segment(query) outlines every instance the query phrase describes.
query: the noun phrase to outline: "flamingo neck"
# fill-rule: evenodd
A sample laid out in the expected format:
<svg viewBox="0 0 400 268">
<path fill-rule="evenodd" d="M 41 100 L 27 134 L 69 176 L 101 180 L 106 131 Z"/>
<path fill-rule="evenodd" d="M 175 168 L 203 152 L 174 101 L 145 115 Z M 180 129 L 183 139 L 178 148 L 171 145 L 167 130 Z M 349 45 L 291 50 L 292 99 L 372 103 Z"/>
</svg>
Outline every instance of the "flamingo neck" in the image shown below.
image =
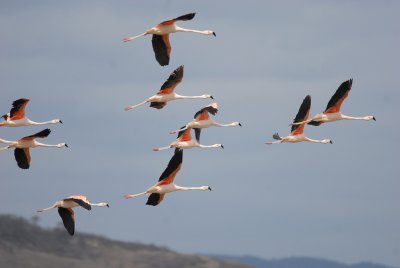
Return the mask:
<svg viewBox="0 0 400 268">
<path fill-rule="evenodd" d="M 312 139 L 304 136 L 303 140 L 309 142 L 320 143 L 325 144 L 332 143 L 331 140 L 327 139 L 321 140 Z"/>
<path fill-rule="evenodd" d="M 372 116 L 356 117 L 348 116 L 344 115 L 340 116 L 343 118 L 341 119 L 348 120 L 365 120 L 367 121 L 372 120 Z"/>
<path fill-rule="evenodd" d="M 214 126 L 221 127 L 234 127 L 239 125 L 239 124 L 238 122 L 234 122 L 226 124 L 222 124 L 215 122 L 214 121 Z"/>
<path fill-rule="evenodd" d="M 34 125 L 41 125 L 52 124 L 56 124 L 59 122 L 56 119 L 42 122 L 36 122 L 28 119 L 29 124 Z"/>
<path fill-rule="evenodd" d="M 208 35 L 212 34 L 212 31 L 206 31 L 208 30 L 203 31 L 199 30 L 189 29 L 183 28 L 176 26 L 176 32 L 190 32 L 206 35 Z"/>
<path fill-rule="evenodd" d="M 101 207 L 108 207 L 108 204 L 106 203 L 88 203 L 92 206 Z"/>
<path fill-rule="evenodd" d="M 204 148 L 215 148 L 222 147 L 221 144 L 206 145 L 199 144 L 199 147 Z"/>
<path fill-rule="evenodd" d="M 175 185 L 175 188 L 178 190 L 184 190 L 182 191 L 191 190 L 205 190 L 205 187 L 207 186 L 195 187 L 184 187 Z"/>
<path fill-rule="evenodd" d="M 197 96 L 186 96 L 175 94 L 175 98 L 178 99 L 205 99 L 209 98 L 209 97 L 205 95 Z"/>
<path fill-rule="evenodd" d="M 38 147 L 56 147 L 60 148 L 64 145 L 62 144 L 54 144 L 56 145 L 46 144 L 40 143 L 36 141 L 35 140 L 35 145 Z"/>
</svg>

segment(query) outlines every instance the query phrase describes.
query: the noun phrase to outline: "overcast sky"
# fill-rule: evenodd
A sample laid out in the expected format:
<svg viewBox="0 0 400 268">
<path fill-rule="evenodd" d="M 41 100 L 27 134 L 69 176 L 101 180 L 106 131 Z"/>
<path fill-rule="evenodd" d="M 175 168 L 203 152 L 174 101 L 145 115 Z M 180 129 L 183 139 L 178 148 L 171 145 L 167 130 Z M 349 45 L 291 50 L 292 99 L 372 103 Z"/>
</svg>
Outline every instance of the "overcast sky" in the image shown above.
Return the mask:
<svg viewBox="0 0 400 268">
<path fill-rule="evenodd" d="M 400 19 L 398 15 L 400 4 L 396 1 L 153 1 L 4 1 L 0 2 L 0 113 L 8 112 L 14 100 L 23 97 L 32 99 L 25 111 L 32 120 L 43 121 L 61 117 L 64 125 L 50 125 L 52 133 L 44 142 L 51 143 L 67 142 L 69 148 L 38 148 L 31 151 L 32 161 L 30 170 L 18 169 L 11 150 L 0 152 L 0 213 L 11 213 L 27 217 L 38 215 L 35 211 L 71 194 L 86 194 L 92 202 L 110 202 L 110 209 L 76 210 L 76 233 L 89 232 L 117 239 L 156 244 L 186 253 L 246 254 L 269 258 L 296 256 L 322 257 L 345 262 L 372 261 L 400 267 L 400 202 L 398 121 L 400 90 Z M 180 192 L 167 195 L 159 207 L 146 207 L 144 196 L 124 201 L 122 195 L 143 191 L 156 182 L 173 154 L 173 150 L 153 152 L 152 148 L 169 144 L 175 137 L 167 133 L 189 122 L 197 110 L 209 104 L 210 100 L 183 100 L 170 103 L 161 111 L 144 106 L 128 112 L 122 111 L 125 106 L 139 103 L 156 92 L 174 69 L 185 64 L 184 80 L 175 91 L 184 95 L 213 94 L 220 108 L 215 120 L 222 123 L 240 121 L 244 128 L 213 128 L 202 131 L 202 144 L 222 143 L 226 149 L 193 149 L 184 151 L 183 167 L 175 179 L 176 183 L 183 186 L 211 185 L 213 192 Z M 354 116 L 374 115 L 378 121 L 355 121 L 337 122 L 316 127 L 306 126 L 305 133 L 313 139 L 332 138 L 333 144 L 284 144 L 269 146 L 264 144 L 276 130 L 283 136 L 289 133 L 289 126 L 306 94 L 312 95 L 311 115 L 321 112 L 340 83 L 353 77 L 353 87 L 342 108 L 343 113 Z M 194 20 L 180 23 L 182 27 L 216 31 L 217 37 L 180 32 L 171 36 L 172 51 L 170 65 L 162 68 L 155 60 L 149 35 L 129 43 L 121 43 L 122 38 L 140 33 L 158 23 L 191 12 L 197 12 Z M 35 133 L 46 127 L 0 128 L 0 138 L 13 140 Z M 56 210 L 39 216 L 41 225 L 53 227 L 61 220 Z"/>
</svg>

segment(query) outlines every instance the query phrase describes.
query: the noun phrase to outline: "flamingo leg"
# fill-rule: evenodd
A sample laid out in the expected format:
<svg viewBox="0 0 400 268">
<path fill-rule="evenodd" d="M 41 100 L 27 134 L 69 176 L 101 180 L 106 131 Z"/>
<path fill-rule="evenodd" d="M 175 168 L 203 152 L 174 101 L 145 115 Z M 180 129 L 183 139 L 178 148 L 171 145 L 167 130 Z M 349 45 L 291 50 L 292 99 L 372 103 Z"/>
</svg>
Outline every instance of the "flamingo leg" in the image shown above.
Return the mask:
<svg viewBox="0 0 400 268">
<path fill-rule="evenodd" d="M 147 99 L 146 101 L 144 101 L 138 104 L 132 106 L 128 106 L 125 108 L 123 109 L 126 111 L 128 111 L 142 105 L 146 104 L 148 101 Z"/>
</svg>

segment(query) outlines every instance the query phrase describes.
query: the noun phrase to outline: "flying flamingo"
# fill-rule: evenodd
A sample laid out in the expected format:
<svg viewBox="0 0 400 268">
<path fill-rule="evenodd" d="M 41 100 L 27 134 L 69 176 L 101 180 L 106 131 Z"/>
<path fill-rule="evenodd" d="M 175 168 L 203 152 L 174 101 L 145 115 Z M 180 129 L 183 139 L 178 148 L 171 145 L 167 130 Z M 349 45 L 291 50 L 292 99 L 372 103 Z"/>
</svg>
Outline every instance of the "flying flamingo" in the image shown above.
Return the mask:
<svg viewBox="0 0 400 268">
<path fill-rule="evenodd" d="M 201 191 L 211 190 L 210 186 L 192 187 L 182 187 L 177 185 L 173 182 L 176 175 L 182 167 L 183 149 L 175 149 L 175 152 L 169 163 L 167 167 L 161 175 L 158 182 L 153 186 L 148 189 L 144 192 L 137 194 L 128 195 L 124 195 L 124 198 L 127 199 L 143 195 L 149 195 L 146 205 L 150 205 L 155 206 L 161 203 L 166 193 L 174 192 L 181 190 L 203 190 Z"/>
<path fill-rule="evenodd" d="M 36 122 L 32 121 L 28 118 L 25 115 L 25 108 L 29 101 L 29 99 L 23 98 L 22 98 L 13 102 L 12 107 L 9 113 L 5 115 L 1 116 L 4 120 L 3 122 L 0 122 L 0 128 L 1 126 L 8 127 L 15 127 L 33 125 L 37 125 L 54 124 L 61 123 L 63 122 L 59 119 L 54 119 L 49 121 L 41 122 Z"/>
<path fill-rule="evenodd" d="M 195 17 L 195 13 L 191 13 L 176 18 L 165 21 L 161 23 L 139 35 L 122 39 L 124 43 L 146 35 L 153 34 L 152 41 L 153 48 L 157 62 L 162 66 L 165 66 L 169 64 L 170 57 L 171 47 L 169 39 L 169 34 L 177 32 L 192 32 L 207 35 L 212 35 L 216 36 L 215 32 L 210 30 L 200 31 L 199 30 L 185 29 L 180 27 L 175 24 L 178 21 L 184 21 L 191 20 Z"/>
<path fill-rule="evenodd" d="M 192 129 L 190 126 L 189 128 L 187 128 L 183 131 L 179 131 L 179 133 L 177 139 L 168 146 L 158 148 L 154 148 L 153 151 L 159 151 L 171 148 L 179 148 L 188 149 L 196 147 L 205 148 L 224 148 L 222 144 L 204 145 L 200 144 L 200 133 L 201 129 L 195 129 L 195 133 L 196 139 L 194 140 L 190 134 Z M 182 129 L 184 128 L 183 126 Z"/>
<path fill-rule="evenodd" d="M 50 129 L 45 129 L 33 135 L 22 138 L 16 141 L 9 141 L 1 139 L 0 138 L 0 142 L 3 143 L 10 144 L 6 147 L 0 148 L 0 150 L 3 150 L 11 148 L 15 148 L 14 153 L 15 158 L 18 166 L 22 169 L 29 169 L 31 160 L 29 148 L 42 147 L 58 147 L 56 148 L 68 147 L 66 143 L 61 143 L 54 145 L 40 143 L 35 140 L 37 138 L 45 138 L 51 133 Z"/>
<path fill-rule="evenodd" d="M 215 115 L 218 111 L 218 107 L 217 103 L 213 103 L 198 111 L 194 116 L 194 120 L 188 123 L 185 127 L 175 131 L 170 132 L 170 134 L 174 134 L 178 132 L 183 131 L 190 127 L 196 129 L 207 128 L 211 126 L 222 127 L 229 127 L 242 126 L 241 123 L 237 122 L 233 122 L 228 124 L 221 124 L 214 121 L 210 116 L 210 114 Z"/>
<path fill-rule="evenodd" d="M 311 139 L 307 137 L 303 134 L 305 123 L 300 125 L 296 124 L 293 124 L 291 130 L 291 134 L 285 137 L 280 137 L 278 133 L 275 133 L 272 137 L 278 141 L 272 142 L 266 142 L 266 144 L 275 144 L 285 142 L 289 142 L 294 143 L 306 141 L 307 142 L 324 143 L 322 144 L 332 143 L 331 139 L 317 140 Z M 311 105 L 311 98 L 308 94 L 303 101 L 297 114 L 293 122 L 295 123 L 299 122 L 303 122 L 308 118 Z"/>
<path fill-rule="evenodd" d="M 341 120 L 364 120 L 368 121 L 372 120 L 376 121 L 375 116 L 354 117 L 343 115 L 340 111 L 341 106 L 343 102 L 347 97 L 352 87 L 352 78 L 342 83 L 337 90 L 328 103 L 326 110 L 322 113 L 315 115 L 311 120 L 294 123 L 297 125 L 307 123 L 310 125 L 318 126 L 324 123 L 336 121 Z"/>
<path fill-rule="evenodd" d="M 180 66 L 174 71 L 164 83 L 159 91 L 153 96 L 144 101 L 143 102 L 133 106 L 129 106 L 125 108 L 125 112 L 132 109 L 150 102 L 150 107 L 161 109 L 166 105 L 168 101 L 180 99 L 206 99 L 210 98 L 213 99 L 212 95 L 190 96 L 184 96 L 174 93 L 174 90 L 181 81 L 182 81 L 184 69 L 184 66 Z"/>
<path fill-rule="evenodd" d="M 58 212 L 61 218 L 66 229 L 71 236 L 74 235 L 75 227 L 74 211 L 71 209 L 78 206 L 82 207 L 90 211 L 92 206 L 103 207 L 109 207 L 108 203 L 100 203 L 96 204 L 90 203 L 86 196 L 80 195 L 74 195 L 59 201 L 55 202 L 51 207 L 39 210 L 36 212 L 43 212 L 54 208 L 58 208 Z"/>
</svg>

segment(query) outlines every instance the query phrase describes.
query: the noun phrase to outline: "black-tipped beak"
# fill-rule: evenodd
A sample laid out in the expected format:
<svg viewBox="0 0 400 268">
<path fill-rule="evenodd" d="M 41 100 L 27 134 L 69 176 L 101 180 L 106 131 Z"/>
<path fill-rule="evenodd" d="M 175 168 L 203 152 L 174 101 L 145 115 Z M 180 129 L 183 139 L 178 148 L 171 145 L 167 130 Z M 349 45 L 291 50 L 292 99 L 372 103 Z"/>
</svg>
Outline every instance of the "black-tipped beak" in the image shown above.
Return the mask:
<svg viewBox="0 0 400 268">
<path fill-rule="evenodd" d="M 332 140 L 330 140 L 330 144 L 333 144 Z"/>
<path fill-rule="evenodd" d="M 373 120 L 376 121 L 376 119 L 377 118 L 373 117 Z"/>
<path fill-rule="evenodd" d="M 60 120 L 58 121 L 62 124 L 64 123 Z"/>
<path fill-rule="evenodd" d="M 241 123 L 237 124 L 241 127 L 242 127 L 242 124 Z"/>
<path fill-rule="evenodd" d="M 208 190 L 211 191 L 212 191 L 211 187 L 208 187 Z"/>
<path fill-rule="evenodd" d="M 66 143 L 65 146 L 66 147 L 68 148 L 68 145 Z"/>
<path fill-rule="evenodd" d="M 214 97 L 212 96 L 209 97 L 212 99 L 214 99 Z"/>
<path fill-rule="evenodd" d="M 225 146 L 221 145 L 221 148 L 224 149 L 224 147 Z"/>
<path fill-rule="evenodd" d="M 216 37 L 216 33 L 215 32 L 211 33 Z"/>
</svg>

